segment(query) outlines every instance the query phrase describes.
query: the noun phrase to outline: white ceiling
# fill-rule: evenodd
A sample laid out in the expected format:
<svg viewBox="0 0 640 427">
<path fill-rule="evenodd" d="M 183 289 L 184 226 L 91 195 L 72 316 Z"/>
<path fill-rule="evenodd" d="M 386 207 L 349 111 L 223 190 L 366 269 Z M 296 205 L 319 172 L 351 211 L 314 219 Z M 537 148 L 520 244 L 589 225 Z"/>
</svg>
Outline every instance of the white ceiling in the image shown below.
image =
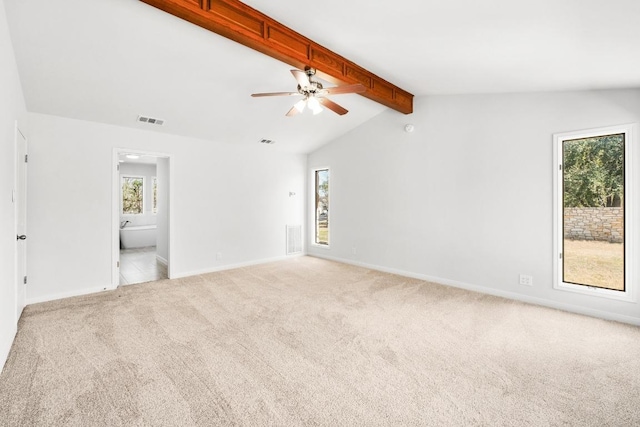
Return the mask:
<svg viewBox="0 0 640 427">
<path fill-rule="evenodd" d="M 244 145 L 256 144 L 263 138 L 276 140 L 273 149 L 307 153 L 387 109 L 358 95 L 342 95 L 333 99 L 351 111 L 343 118 L 327 111 L 315 117 L 308 113 L 291 118 L 283 116 L 298 98 L 250 98 L 250 93 L 295 90 L 289 66 L 135 0 L 4 0 L 28 109 L 37 112 Z M 416 95 L 519 92 L 640 87 L 640 0 L 547 0 L 525 1 L 501 0 L 395 0 L 379 6 L 369 0 L 329 0 L 301 5 L 300 1 L 247 0 L 246 3 Z M 163 119 L 167 122 L 161 127 L 135 122 L 139 114 Z"/>
</svg>

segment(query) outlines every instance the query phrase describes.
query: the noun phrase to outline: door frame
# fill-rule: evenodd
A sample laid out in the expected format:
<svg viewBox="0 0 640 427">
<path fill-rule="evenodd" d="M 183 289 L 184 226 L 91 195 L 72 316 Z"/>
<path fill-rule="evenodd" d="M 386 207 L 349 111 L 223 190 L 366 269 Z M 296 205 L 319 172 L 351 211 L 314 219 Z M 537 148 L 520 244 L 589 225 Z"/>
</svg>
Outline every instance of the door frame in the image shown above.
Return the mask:
<svg viewBox="0 0 640 427">
<path fill-rule="evenodd" d="M 28 163 L 23 159 L 18 157 L 18 153 L 20 153 L 19 138 L 24 139 L 24 154 L 28 156 L 28 139 L 20 129 L 17 119 L 14 124 L 14 187 L 13 191 L 14 215 L 14 235 L 18 236 L 19 232 L 18 227 L 19 219 L 18 215 L 20 210 L 18 201 L 23 198 L 24 208 L 24 233 L 27 234 L 27 177 L 28 172 L 27 167 Z M 22 250 L 21 247 L 28 244 L 26 241 L 21 243 L 15 240 L 14 265 L 15 307 L 15 321 L 18 322 L 23 310 L 26 305 L 26 288 L 27 284 L 22 283 L 21 276 L 20 259 L 20 252 L 24 258 L 24 276 L 27 277 L 27 250 L 26 245 Z M 24 179 L 23 189 L 20 193 L 19 181 L 21 168 L 24 167 L 24 173 L 22 179 Z"/>
<path fill-rule="evenodd" d="M 119 286 L 120 280 L 119 274 L 120 246 L 119 242 L 120 218 L 120 188 L 119 155 L 125 153 L 132 154 L 136 154 L 168 159 L 169 180 L 169 185 L 168 192 L 169 196 L 168 213 L 168 223 L 167 274 L 169 279 L 173 278 L 172 269 L 172 248 L 174 239 L 173 236 L 173 192 L 173 167 L 172 156 L 167 153 L 157 152 L 119 147 L 114 147 L 112 155 L 112 220 L 111 224 L 112 236 L 112 278 L 111 289 L 115 289 Z"/>
</svg>

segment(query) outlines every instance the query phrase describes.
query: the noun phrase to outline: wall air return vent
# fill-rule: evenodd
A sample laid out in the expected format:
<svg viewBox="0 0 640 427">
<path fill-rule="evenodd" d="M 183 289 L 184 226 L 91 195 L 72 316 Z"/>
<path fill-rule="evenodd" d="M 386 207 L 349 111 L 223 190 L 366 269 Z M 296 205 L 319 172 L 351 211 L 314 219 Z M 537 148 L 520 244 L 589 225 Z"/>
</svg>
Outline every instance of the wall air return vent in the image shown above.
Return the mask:
<svg viewBox="0 0 640 427">
<path fill-rule="evenodd" d="M 139 115 L 137 121 L 140 122 L 145 123 L 159 125 L 163 125 L 165 120 L 161 119 L 155 118 Z"/>
<path fill-rule="evenodd" d="M 276 143 L 275 142 L 274 140 L 266 139 L 262 139 L 261 138 L 260 143 L 265 144 L 271 145 Z"/>
<path fill-rule="evenodd" d="M 286 239 L 287 243 L 286 248 L 286 255 L 298 254 L 302 252 L 302 240 L 301 225 L 286 225 Z"/>
</svg>

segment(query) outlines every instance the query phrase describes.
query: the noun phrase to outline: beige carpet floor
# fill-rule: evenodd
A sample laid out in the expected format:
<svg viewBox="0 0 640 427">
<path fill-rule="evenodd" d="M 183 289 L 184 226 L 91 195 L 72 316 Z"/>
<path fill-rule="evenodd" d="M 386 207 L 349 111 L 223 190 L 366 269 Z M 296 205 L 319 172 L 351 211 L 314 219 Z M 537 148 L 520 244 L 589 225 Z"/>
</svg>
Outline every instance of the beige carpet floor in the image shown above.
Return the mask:
<svg viewBox="0 0 640 427">
<path fill-rule="evenodd" d="M 16 340 L 0 379 L 0 426 L 139 426 L 310 425 L 557 426 L 640 426 L 640 328 L 539 307 L 305 256 L 280 262 L 175 280 L 158 281 L 94 295 L 29 306 L 22 315 Z"/>
</svg>

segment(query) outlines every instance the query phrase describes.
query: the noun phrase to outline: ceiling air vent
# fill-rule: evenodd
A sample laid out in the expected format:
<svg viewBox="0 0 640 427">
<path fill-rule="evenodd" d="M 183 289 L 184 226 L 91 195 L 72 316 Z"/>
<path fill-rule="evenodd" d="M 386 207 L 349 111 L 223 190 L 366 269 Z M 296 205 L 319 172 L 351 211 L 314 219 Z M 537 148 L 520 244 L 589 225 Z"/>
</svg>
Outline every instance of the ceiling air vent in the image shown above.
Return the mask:
<svg viewBox="0 0 640 427">
<path fill-rule="evenodd" d="M 261 138 L 260 143 L 265 144 L 275 144 L 275 141 L 268 139 L 262 139 Z"/>
<path fill-rule="evenodd" d="M 148 123 L 148 124 L 163 125 L 165 120 L 149 117 L 139 115 L 137 121 L 139 122 Z"/>
</svg>

